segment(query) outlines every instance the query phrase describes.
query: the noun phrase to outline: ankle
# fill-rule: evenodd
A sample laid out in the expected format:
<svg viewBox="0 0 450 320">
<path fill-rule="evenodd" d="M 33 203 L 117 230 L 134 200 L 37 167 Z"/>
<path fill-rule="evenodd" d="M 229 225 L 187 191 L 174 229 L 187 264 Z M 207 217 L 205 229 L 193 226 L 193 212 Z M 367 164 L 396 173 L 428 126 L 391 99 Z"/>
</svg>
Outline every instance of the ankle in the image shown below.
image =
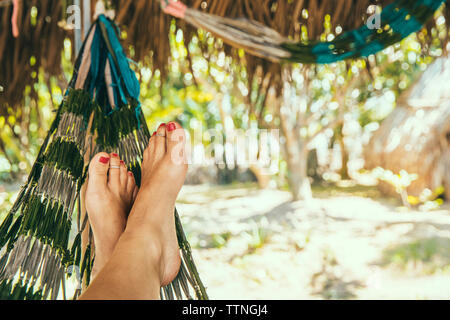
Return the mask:
<svg viewBox="0 0 450 320">
<path fill-rule="evenodd" d="M 167 218 L 167 212 L 173 212 L 175 201 L 170 201 L 163 195 L 146 191 L 141 191 L 129 215 L 127 222 L 126 229 L 131 232 L 139 232 L 148 234 L 149 230 L 158 231 L 164 223 Z"/>
<path fill-rule="evenodd" d="M 162 263 L 164 255 L 163 239 L 162 230 L 143 225 L 142 225 L 139 227 L 127 227 L 125 231 L 121 237 L 120 242 L 128 247 L 144 253 L 145 261 L 143 261 L 147 270 L 153 270 L 159 277 L 162 282 L 163 274 L 163 265 Z"/>
<path fill-rule="evenodd" d="M 153 204 L 160 205 L 166 204 L 175 203 L 179 190 L 169 190 L 164 188 L 150 180 L 146 180 L 148 181 L 143 181 L 139 191 L 138 197 L 144 198 L 148 202 Z M 165 179 L 164 177 L 160 179 Z"/>
<path fill-rule="evenodd" d="M 144 251 L 146 255 L 154 259 L 161 260 L 163 246 L 162 245 L 162 237 L 159 230 L 156 230 L 145 225 L 136 227 L 127 227 L 122 235 L 120 239 L 121 242 L 132 243 L 134 248 L 137 250 Z"/>
</svg>

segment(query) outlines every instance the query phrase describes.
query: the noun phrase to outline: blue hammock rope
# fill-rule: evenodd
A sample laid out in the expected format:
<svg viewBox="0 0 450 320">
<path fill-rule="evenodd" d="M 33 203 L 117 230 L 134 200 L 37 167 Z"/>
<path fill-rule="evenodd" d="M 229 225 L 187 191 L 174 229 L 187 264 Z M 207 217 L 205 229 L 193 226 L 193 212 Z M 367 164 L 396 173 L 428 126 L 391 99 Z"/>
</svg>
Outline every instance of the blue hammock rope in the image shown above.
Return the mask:
<svg viewBox="0 0 450 320">
<path fill-rule="evenodd" d="M 91 96 L 96 97 L 97 102 L 107 94 L 103 91 L 108 89 L 105 85 L 105 78 L 103 72 L 105 69 L 106 60 L 111 68 L 112 83 L 108 85 L 112 87 L 114 99 L 114 105 L 119 108 L 123 105 L 128 104 L 130 98 L 135 101 L 140 105 L 139 99 L 140 93 L 140 85 L 135 73 L 130 67 L 128 60 L 119 41 L 117 27 L 114 23 L 103 15 L 99 15 L 98 24 L 99 28 L 96 28 L 91 48 L 91 59 L 89 89 Z M 110 101 L 108 101 L 108 106 L 112 108 Z M 106 112 L 114 112 L 114 110 L 110 110 Z"/>
</svg>

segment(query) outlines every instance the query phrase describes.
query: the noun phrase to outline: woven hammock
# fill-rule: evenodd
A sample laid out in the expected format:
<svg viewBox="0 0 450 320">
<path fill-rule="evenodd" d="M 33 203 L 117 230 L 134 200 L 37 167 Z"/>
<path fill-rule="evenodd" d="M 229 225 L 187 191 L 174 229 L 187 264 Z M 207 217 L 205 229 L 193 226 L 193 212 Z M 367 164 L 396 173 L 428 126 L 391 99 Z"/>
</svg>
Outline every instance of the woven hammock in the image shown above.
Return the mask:
<svg viewBox="0 0 450 320">
<path fill-rule="evenodd" d="M 308 43 L 302 42 L 293 42 L 281 35 L 276 31 L 255 21 L 244 18 L 232 19 L 201 12 L 187 7 L 180 2 L 172 0 L 160 0 L 164 12 L 184 20 L 194 26 L 210 32 L 215 36 L 222 39 L 226 43 L 237 48 L 241 48 L 250 54 L 276 62 L 285 61 L 309 64 L 314 63 L 326 64 L 348 59 L 364 57 L 374 54 L 420 30 L 446 0 L 398 0 L 383 8 L 380 17 L 380 28 L 370 28 L 366 24 L 358 29 L 346 32 L 331 41 L 322 42 L 312 41 Z"/>
<path fill-rule="evenodd" d="M 137 184 L 140 185 L 140 164 L 150 136 L 139 102 L 140 86 L 135 74 L 131 69 L 118 38 L 118 31 L 112 21 L 101 15 L 91 27 L 76 61 L 74 74 L 48 134 L 42 146 L 26 183 L 22 188 L 15 203 L 0 227 L 0 299 L 29 300 L 66 298 L 66 279 L 75 269 L 80 271 L 80 277 L 88 286 L 95 255 L 95 249 L 92 242 L 92 233 L 88 226 L 88 214 L 84 212 L 81 197 L 83 184 L 86 178 L 89 161 L 99 151 L 118 153 L 134 174 Z M 176 228 L 182 261 L 179 273 L 172 283 L 161 289 L 161 299 L 208 299 L 207 294 L 197 272 L 178 214 L 175 209 Z M 82 237 L 87 232 L 89 236 L 87 245 L 82 245 Z M 74 300 L 81 294 L 81 289 L 77 289 L 74 294 Z M 71 239 L 71 229 L 76 229 L 75 238 Z"/>
</svg>

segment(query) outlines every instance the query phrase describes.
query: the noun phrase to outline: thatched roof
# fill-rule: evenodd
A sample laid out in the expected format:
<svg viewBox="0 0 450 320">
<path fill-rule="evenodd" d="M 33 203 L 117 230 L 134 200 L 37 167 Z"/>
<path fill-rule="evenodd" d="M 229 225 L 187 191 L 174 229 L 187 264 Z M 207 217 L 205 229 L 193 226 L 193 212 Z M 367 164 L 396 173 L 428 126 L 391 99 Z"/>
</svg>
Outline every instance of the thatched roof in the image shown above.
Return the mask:
<svg viewBox="0 0 450 320">
<path fill-rule="evenodd" d="M 64 39 L 67 35 L 65 31 L 58 26 L 58 21 L 62 20 L 64 11 L 62 1 L 48 0 L 28 0 L 20 2 L 18 17 L 20 35 L 17 39 L 12 36 L 11 25 L 12 6 L 0 7 L 0 87 L 0 115 L 4 115 L 8 105 L 13 106 L 21 102 L 25 87 L 36 82 L 36 72 L 42 67 L 51 75 L 57 75 L 61 73 L 61 56 Z M 37 11 L 31 8 L 38 7 Z"/>
<path fill-rule="evenodd" d="M 450 58 L 442 57 L 433 62 L 412 87 L 399 99 L 399 105 L 383 122 L 380 127 L 375 133 L 365 151 L 366 169 L 372 169 L 379 166 L 398 174 L 402 169 L 410 173 L 418 174 L 418 180 L 414 181 L 408 189 L 409 194 L 417 196 L 426 188 L 433 190 L 442 186 L 446 189 L 446 198 L 450 200 Z M 387 193 L 394 193 L 393 189 L 382 183 L 380 188 Z"/>
<path fill-rule="evenodd" d="M 0 84 L 5 92 L 0 93 L 0 115 L 6 104 L 13 106 L 21 102 L 22 94 L 25 85 L 34 83 L 33 72 L 42 66 L 50 76 L 60 74 L 60 55 L 64 37 L 74 35 L 71 31 L 65 31 L 58 26 L 67 5 L 73 4 L 71 0 L 29 0 L 21 2 L 18 19 L 20 35 L 16 40 L 10 32 L 2 32 L 11 29 L 12 6 L 0 7 L 0 27 L 2 31 L 0 35 Z M 296 1 L 280 0 L 182 0 L 188 7 L 220 16 L 233 18 L 238 17 L 245 17 L 261 23 L 294 40 L 301 40 L 302 29 L 306 28 L 309 40 L 320 40 L 325 30 L 324 20 L 328 15 L 333 28 L 339 26 L 345 31 L 360 27 L 368 16 L 367 8 L 374 4 L 383 6 L 390 4 L 393 0 L 303 0 Z M 164 77 L 166 73 L 170 55 L 169 32 L 172 17 L 162 12 L 159 0 L 110 0 L 116 9 L 116 21 L 121 28 L 126 31 L 125 48 L 132 44 L 134 54 L 132 58 L 136 61 L 146 61 L 154 69 L 159 69 Z M 280 72 L 280 65 L 247 54 L 244 59 L 251 80 L 258 67 L 262 67 L 262 74 L 269 72 L 275 75 L 272 82 L 276 83 Z M 184 39 L 187 44 L 198 31 L 178 18 L 176 25 L 184 31 Z M 225 52 L 239 59 L 236 51 L 225 44 Z M 31 24 L 32 8 L 37 8 L 36 24 Z M 450 9 L 445 9 L 446 24 L 450 24 Z M 432 29 L 436 22 L 432 19 L 425 28 Z M 32 67 L 28 62 L 32 55 L 37 59 Z M 92 0 L 92 11 L 93 13 L 96 1 Z M 431 41 L 426 36 L 423 41 Z"/>
<path fill-rule="evenodd" d="M 367 12 L 369 6 L 374 4 L 384 7 L 395 0 L 301 0 L 297 1 L 279 0 L 182 0 L 188 7 L 223 17 L 236 18 L 243 17 L 253 20 L 271 28 L 283 36 L 295 41 L 302 40 L 302 29 L 306 28 L 309 40 L 324 41 L 323 36 L 326 31 L 324 21 L 328 15 L 333 29 L 340 26 L 343 31 L 352 30 L 361 26 L 369 16 Z M 136 60 L 143 60 L 149 53 L 153 53 L 152 68 L 161 70 L 163 77 L 167 69 L 170 46 L 167 38 L 159 35 L 169 34 L 171 18 L 162 12 L 158 0 L 145 1 L 139 0 L 112 0 L 116 8 L 117 14 L 116 20 L 123 29 L 127 31 L 126 43 L 133 46 Z M 273 85 L 280 81 L 280 65 L 251 55 L 247 53 L 244 59 L 250 79 L 253 79 L 258 68 L 262 67 L 261 76 L 269 72 L 275 76 L 271 79 Z M 185 43 L 189 43 L 192 37 L 196 35 L 197 30 L 182 20 L 176 19 L 177 26 L 183 30 Z M 237 51 L 225 44 L 223 50 L 237 60 L 243 60 L 238 57 Z M 430 35 L 430 30 L 435 27 L 436 23 L 432 18 L 425 27 Z M 450 26 L 450 7 L 445 9 L 446 24 Z M 431 37 L 423 37 L 424 42 L 431 43 Z M 149 24 L 140 24 L 141 21 L 149 21 Z"/>
</svg>

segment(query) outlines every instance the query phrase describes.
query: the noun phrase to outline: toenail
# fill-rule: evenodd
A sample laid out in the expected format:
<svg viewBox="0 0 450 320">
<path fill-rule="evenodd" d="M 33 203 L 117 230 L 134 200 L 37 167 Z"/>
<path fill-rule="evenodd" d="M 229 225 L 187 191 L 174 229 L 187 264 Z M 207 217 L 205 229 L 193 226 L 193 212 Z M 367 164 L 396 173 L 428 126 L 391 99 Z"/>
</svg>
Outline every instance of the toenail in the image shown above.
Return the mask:
<svg viewBox="0 0 450 320">
<path fill-rule="evenodd" d="M 156 135 L 156 130 L 152 135 L 152 137 Z"/>
<path fill-rule="evenodd" d="M 166 126 L 165 122 L 164 124 L 163 122 L 158 128 L 158 129 Z"/>
<path fill-rule="evenodd" d="M 110 158 L 104 157 L 103 156 L 99 158 L 99 161 L 104 164 L 107 164 L 109 162 Z"/>
<path fill-rule="evenodd" d="M 126 163 L 122 160 L 120 160 L 120 163 L 123 165 Z"/>
<path fill-rule="evenodd" d="M 175 123 L 171 123 L 173 122 L 169 123 L 167 127 L 169 132 L 173 131 L 177 128 L 176 127 Z"/>
<path fill-rule="evenodd" d="M 112 153 L 113 158 L 114 157 L 118 157 L 118 154 L 116 153 Z"/>
</svg>

